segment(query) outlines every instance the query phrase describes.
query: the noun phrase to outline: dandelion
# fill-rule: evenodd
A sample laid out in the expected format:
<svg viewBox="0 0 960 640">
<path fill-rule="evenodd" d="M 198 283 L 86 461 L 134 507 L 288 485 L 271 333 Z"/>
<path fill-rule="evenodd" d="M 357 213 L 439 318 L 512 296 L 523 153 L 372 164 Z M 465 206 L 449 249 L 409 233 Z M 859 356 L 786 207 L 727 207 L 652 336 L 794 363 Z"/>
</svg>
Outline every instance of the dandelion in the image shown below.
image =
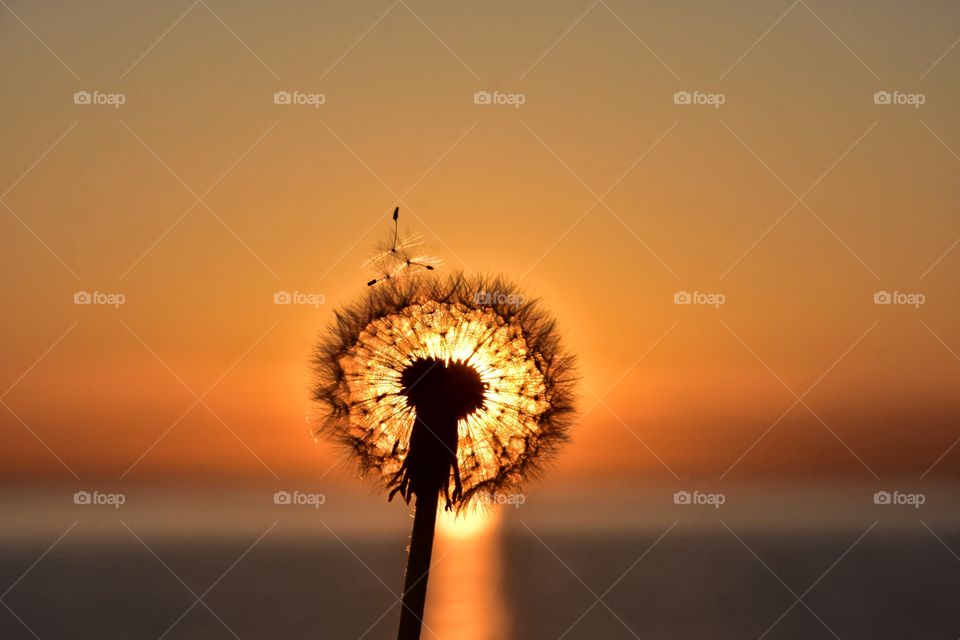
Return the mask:
<svg viewBox="0 0 960 640">
<path fill-rule="evenodd" d="M 573 413 L 574 360 L 562 347 L 557 326 L 538 302 L 525 298 L 516 285 L 504 279 L 454 274 L 444 277 L 430 273 L 435 262 L 418 252 L 411 258 L 410 243 L 397 240 L 396 225 L 392 242 L 372 261 L 380 273 L 362 297 L 337 312 L 334 322 L 312 358 L 316 380 L 313 397 L 324 411 L 320 429 L 355 453 L 363 470 L 380 479 L 391 499 L 399 494 L 407 503 L 416 496 L 416 511 L 401 617 L 401 638 L 419 636 L 436 514 L 441 494 L 447 509 L 461 511 L 473 504 L 490 504 L 498 493 L 517 489 L 522 480 L 536 473 L 554 450 L 566 440 Z"/>
<path fill-rule="evenodd" d="M 324 429 L 356 452 L 364 469 L 378 473 L 387 487 L 407 500 L 430 481 L 445 494 L 447 508 L 462 508 L 476 498 L 514 488 L 541 465 L 549 452 L 566 439 L 566 429 L 572 409 L 572 358 L 561 351 L 558 330 L 536 302 L 510 303 L 506 300 L 523 300 L 515 286 L 503 280 L 456 275 L 443 279 L 420 277 L 374 288 L 353 306 L 339 311 L 332 332 L 318 348 L 314 362 L 317 375 L 315 399 L 328 409 Z M 448 477 L 419 479 L 418 458 L 435 449 L 444 457 Z M 417 418 L 432 412 L 454 420 L 455 431 L 441 432 L 438 424 L 420 442 Z M 503 297 L 484 296 L 487 291 L 503 292 Z"/>
</svg>

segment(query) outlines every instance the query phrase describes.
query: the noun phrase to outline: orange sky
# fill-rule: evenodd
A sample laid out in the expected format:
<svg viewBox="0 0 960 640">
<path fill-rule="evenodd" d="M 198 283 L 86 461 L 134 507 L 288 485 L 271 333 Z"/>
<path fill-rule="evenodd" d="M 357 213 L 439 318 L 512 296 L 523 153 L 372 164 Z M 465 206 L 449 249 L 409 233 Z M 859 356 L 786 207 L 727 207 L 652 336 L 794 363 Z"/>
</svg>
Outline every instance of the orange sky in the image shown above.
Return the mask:
<svg viewBox="0 0 960 640">
<path fill-rule="evenodd" d="M 403 227 L 424 233 L 445 268 L 514 275 L 554 311 L 582 365 L 584 416 L 556 471 L 567 480 L 808 477 L 829 472 L 868 481 L 875 477 L 954 478 L 960 459 L 960 331 L 958 316 L 960 151 L 960 49 L 954 49 L 956 8 L 945 4 L 914 10 L 907 3 L 862 9 L 797 5 L 761 39 L 785 7 L 596 5 L 561 39 L 586 6 L 563 2 L 550 11 L 496 2 L 458 17 L 451 8 L 415 2 L 277 12 L 268 19 L 252 6 L 211 4 L 222 21 L 199 5 L 158 39 L 190 5 L 117 3 L 106 22 L 95 7 L 10 3 L 55 55 L 8 13 L 0 18 L 0 66 L 8 89 L 0 105 L 5 152 L 0 159 L 2 295 L 0 385 L 0 473 L 9 481 L 100 477 L 150 482 L 318 477 L 340 458 L 310 440 L 307 359 L 312 344 L 339 304 L 362 292 L 369 275 L 360 265 L 370 246 L 389 230 L 389 212 L 399 203 Z M 276 290 L 322 293 L 327 302 L 318 308 L 272 304 Z M 724 94 L 722 107 L 673 104 L 673 93 L 681 90 Z M 475 105 L 471 96 L 479 90 L 524 94 L 523 106 Z M 120 308 L 72 303 L 77 290 L 123 293 Z M 73 104 L 77 90 L 124 94 L 122 107 Z M 924 94 L 922 107 L 873 104 L 877 90 Z M 878 290 L 924 294 L 920 308 L 872 303 Z M 324 94 L 323 106 L 275 105 L 277 90 Z M 723 293 L 723 306 L 675 305 L 677 291 Z"/>
</svg>

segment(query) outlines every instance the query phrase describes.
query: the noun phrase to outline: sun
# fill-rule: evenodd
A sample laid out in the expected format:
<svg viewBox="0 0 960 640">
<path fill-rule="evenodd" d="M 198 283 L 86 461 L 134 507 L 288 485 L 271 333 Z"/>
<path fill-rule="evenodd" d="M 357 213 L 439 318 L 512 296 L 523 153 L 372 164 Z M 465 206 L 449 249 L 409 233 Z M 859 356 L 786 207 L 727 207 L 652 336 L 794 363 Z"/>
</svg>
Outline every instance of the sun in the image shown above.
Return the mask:
<svg viewBox="0 0 960 640">
<path fill-rule="evenodd" d="M 499 511 L 490 509 L 472 509 L 458 513 L 443 511 L 439 512 L 437 526 L 441 535 L 448 538 L 463 538 L 474 537 L 486 534 L 495 529 L 499 521 Z"/>
</svg>

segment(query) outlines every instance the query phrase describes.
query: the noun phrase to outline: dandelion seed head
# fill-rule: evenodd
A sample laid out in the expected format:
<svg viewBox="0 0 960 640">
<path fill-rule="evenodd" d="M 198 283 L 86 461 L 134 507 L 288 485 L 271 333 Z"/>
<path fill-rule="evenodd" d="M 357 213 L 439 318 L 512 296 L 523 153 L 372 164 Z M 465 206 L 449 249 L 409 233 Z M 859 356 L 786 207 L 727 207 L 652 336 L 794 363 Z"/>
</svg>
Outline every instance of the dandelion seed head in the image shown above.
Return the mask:
<svg viewBox="0 0 960 640">
<path fill-rule="evenodd" d="M 574 360 L 562 348 L 557 326 L 536 301 L 526 301 L 515 285 L 505 280 L 455 274 L 446 278 L 424 273 L 411 278 L 388 280 L 366 290 L 366 294 L 338 312 L 329 332 L 317 347 L 313 360 L 315 376 L 314 398 L 321 409 L 320 431 L 332 435 L 356 454 L 362 468 L 388 485 L 400 470 L 409 449 L 420 394 L 458 395 L 456 464 L 463 488 L 455 506 L 459 509 L 506 489 L 516 489 L 523 479 L 535 473 L 565 439 L 573 414 Z M 432 378 L 441 370 L 458 381 L 447 393 Z M 502 294 L 494 297 L 483 294 L 493 291 Z"/>
</svg>

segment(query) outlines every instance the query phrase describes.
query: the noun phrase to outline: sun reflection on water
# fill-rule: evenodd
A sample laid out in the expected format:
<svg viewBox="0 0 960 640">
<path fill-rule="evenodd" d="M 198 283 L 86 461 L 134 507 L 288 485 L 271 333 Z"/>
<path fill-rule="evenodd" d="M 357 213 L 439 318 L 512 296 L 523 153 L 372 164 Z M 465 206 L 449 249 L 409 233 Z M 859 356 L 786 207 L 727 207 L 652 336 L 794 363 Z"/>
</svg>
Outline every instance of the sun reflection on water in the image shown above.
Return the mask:
<svg viewBox="0 0 960 640">
<path fill-rule="evenodd" d="M 433 640 L 491 640 L 508 637 L 508 619 L 505 599 L 502 594 L 502 557 L 499 530 L 499 513 L 493 511 L 485 513 L 477 512 L 457 516 L 444 512 L 439 515 L 436 541 L 433 553 L 434 564 L 430 578 L 423 637 Z"/>
</svg>

